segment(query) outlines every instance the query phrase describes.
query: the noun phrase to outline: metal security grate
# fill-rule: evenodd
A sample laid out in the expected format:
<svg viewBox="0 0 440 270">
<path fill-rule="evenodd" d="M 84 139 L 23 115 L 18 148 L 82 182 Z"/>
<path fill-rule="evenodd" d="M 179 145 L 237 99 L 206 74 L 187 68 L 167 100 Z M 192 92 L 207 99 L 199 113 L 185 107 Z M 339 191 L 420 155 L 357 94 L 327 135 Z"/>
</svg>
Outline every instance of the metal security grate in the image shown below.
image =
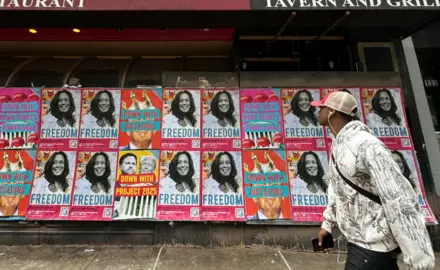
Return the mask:
<svg viewBox="0 0 440 270">
<path fill-rule="evenodd" d="M 255 143 L 257 142 L 259 138 L 265 137 L 269 139 L 270 143 L 269 147 L 267 148 L 276 148 L 278 147 L 274 145 L 274 138 L 275 132 L 245 132 L 245 138 L 253 140 Z M 262 148 L 257 146 L 256 148 Z"/>
<path fill-rule="evenodd" d="M 32 147 L 31 144 L 28 143 L 28 137 L 34 132 L 13 132 L 15 133 L 7 132 L 1 132 L 0 135 L 0 139 L 6 139 L 9 143 L 9 147 L 6 147 L 12 149 L 24 148 L 28 148 Z M 20 137 L 24 139 L 24 145 L 16 146 L 12 146 L 12 142 L 14 138 L 18 138 Z"/>
<path fill-rule="evenodd" d="M 156 204 L 157 196 L 137 196 L 135 197 L 121 197 L 118 205 L 116 205 L 115 209 L 118 213 L 117 219 L 126 219 L 149 218 L 154 218 L 156 213 Z"/>
</svg>

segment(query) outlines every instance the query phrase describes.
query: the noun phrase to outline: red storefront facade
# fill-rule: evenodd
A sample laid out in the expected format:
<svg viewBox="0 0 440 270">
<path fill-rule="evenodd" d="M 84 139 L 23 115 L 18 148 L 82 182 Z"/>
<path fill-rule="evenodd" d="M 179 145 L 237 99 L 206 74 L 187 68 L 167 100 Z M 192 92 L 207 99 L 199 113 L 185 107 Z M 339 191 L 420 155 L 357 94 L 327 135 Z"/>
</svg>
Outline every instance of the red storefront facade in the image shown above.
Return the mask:
<svg viewBox="0 0 440 270">
<path fill-rule="evenodd" d="M 200 87 L 200 78 L 206 78 L 211 86 L 240 88 L 275 87 L 286 88 L 295 86 L 313 88 L 324 84 L 333 87 L 381 85 L 385 87 L 398 85 L 404 88 L 406 108 L 418 110 L 413 100 L 415 94 L 409 81 L 401 40 L 440 19 L 440 1 L 346 1 L 230 0 L 224 1 L 198 0 L 155 1 L 151 0 L 113 1 L 89 0 L 0 0 L 0 53 L 4 61 L 17 60 L 17 64 L 5 65 L 4 87 L 29 87 L 30 82 L 37 87 L 57 87 L 76 75 L 87 85 L 95 87 L 135 87 L 139 85 L 160 85 L 164 87 Z M 276 222 L 234 223 L 214 223 L 115 221 L 109 223 L 53 221 L 4 221 L 0 231 L 5 244 L 36 243 L 54 243 L 137 244 L 174 243 L 205 245 L 217 245 L 262 244 L 273 238 L 273 243 L 289 247 L 298 244 L 309 245 L 309 237 L 315 235 L 316 224 L 303 223 L 301 227 L 291 223 Z M 428 199 L 435 214 L 439 214 L 438 199 L 438 179 L 432 173 L 436 166 L 424 151 L 425 140 L 418 115 L 410 116 L 410 125 Z M 62 66 L 60 59 L 69 59 L 68 66 L 55 76 L 43 73 Z M 107 64 L 119 72 L 99 73 Z M 52 68 L 43 67 L 43 63 L 54 60 Z M 374 53 L 367 48 L 387 48 L 385 52 L 379 49 Z M 150 65 L 148 70 L 152 75 L 140 74 Z M 116 80 L 108 79 L 109 74 L 115 74 Z M 60 77 L 52 81 L 48 80 L 49 76 Z M 28 29 L 34 29 L 37 33 L 30 33 Z M 81 30 L 74 33 L 73 28 Z"/>
</svg>

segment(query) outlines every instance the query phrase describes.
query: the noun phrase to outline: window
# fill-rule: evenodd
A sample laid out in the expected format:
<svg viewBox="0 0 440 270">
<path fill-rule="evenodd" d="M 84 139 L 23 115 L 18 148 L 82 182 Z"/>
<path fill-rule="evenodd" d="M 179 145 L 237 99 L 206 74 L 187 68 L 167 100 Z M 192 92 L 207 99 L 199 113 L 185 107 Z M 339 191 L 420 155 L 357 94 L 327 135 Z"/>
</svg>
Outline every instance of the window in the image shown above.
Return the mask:
<svg viewBox="0 0 440 270">
<path fill-rule="evenodd" d="M 234 72 L 234 67 L 233 62 L 230 58 L 224 57 L 206 57 L 201 58 L 197 57 L 188 57 L 184 63 L 184 71 L 193 71 L 216 72 Z"/>
<path fill-rule="evenodd" d="M 363 71 L 373 71 L 382 72 L 386 71 L 393 72 L 398 72 L 398 66 L 393 43 L 385 42 L 383 43 L 358 43 L 359 56 L 363 66 Z"/>
<path fill-rule="evenodd" d="M 120 87 L 121 80 L 126 66 L 131 59 L 127 57 L 128 58 L 118 59 L 92 58 L 85 61 L 80 65 L 77 68 L 72 74 L 71 77 L 75 77 L 80 79 L 80 84 L 84 87 Z"/>
<path fill-rule="evenodd" d="M 25 58 L 5 57 L 1 57 L 0 60 L 0 87 L 4 86 L 8 79 L 11 74 L 18 65 L 24 61 L 28 60 L 30 58 Z"/>
<path fill-rule="evenodd" d="M 160 59 L 146 58 L 139 58 L 134 61 L 131 66 L 129 70 L 126 78 L 124 87 L 136 87 L 139 85 L 162 85 L 162 73 L 166 71 L 179 71 L 181 66 L 181 57 L 177 58 L 164 58 Z"/>
<path fill-rule="evenodd" d="M 31 62 L 27 65 L 22 68 L 17 75 L 10 83 L 9 87 L 32 87 L 32 85 L 35 87 L 59 87 L 63 85 L 63 81 L 64 77 L 69 70 L 78 62 L 80 58 L 40 58 Z"/>
</svg>

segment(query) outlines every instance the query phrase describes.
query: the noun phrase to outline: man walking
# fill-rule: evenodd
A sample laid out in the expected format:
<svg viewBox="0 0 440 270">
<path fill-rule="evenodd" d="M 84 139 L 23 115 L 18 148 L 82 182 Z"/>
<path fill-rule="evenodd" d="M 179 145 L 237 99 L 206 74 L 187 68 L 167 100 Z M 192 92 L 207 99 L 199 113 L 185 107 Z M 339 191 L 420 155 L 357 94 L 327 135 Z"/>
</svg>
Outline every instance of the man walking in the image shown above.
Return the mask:
<svg viewBox="0 0 440 270">
<path fill-rule="evenodd" d="M 328 175 L 328 192 L 329 202 L 324 214 L 324 219 L 319 234 L 319 242 L 321 246 L 323 237 L 327 236 L 337 225 L 348 242 L 348 254 L 345 269 L 391 270 L 398 269 L 397 262 L 397 256 L 402 250 L 404 257 L 404 262 L 411 269 L 434 269 L 435 259 L 423 216 L 420 211 L 415 192 L 402 174 L 391 153 L 383 143 L 373 135 L 371 130 L 362 122 L 353 120 L 357 111 L 357 102 L 353 96 L 340 90 L 329 94 L 321 100 L 312 102 L 312 106 L 320 108 L 318 119 L 320 125 L 329 127 L 333 137 Z"/>
</svg>

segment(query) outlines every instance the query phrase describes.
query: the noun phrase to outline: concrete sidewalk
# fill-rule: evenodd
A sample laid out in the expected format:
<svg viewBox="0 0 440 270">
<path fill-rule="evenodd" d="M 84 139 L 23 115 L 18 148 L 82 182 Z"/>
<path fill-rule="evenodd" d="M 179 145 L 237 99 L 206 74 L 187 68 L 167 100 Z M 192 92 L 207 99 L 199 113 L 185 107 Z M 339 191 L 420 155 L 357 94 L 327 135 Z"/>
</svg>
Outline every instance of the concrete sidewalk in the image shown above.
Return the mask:
<svg viewBox="0 0 440 270">
<path fill-rule="evenodd" d="M 102 270 L 106 269 L 117 270 L 134 270 L 138 269 L 147 270 L 169 270 L 173 269 L 184 270 L 205 270 L 210 269 L 214 270 L 233 269 L 286 269 L 343 269 L 344 265 L 337 262 L 337 254 L 325 254 L 297 251 L 255 246 L 250 247 L 214 248 L 164 247 L 131 246 L 127 247 L 103 246 L 95 247 L 85 246 L 0 246 L 0 263 L 2 269 L 21 270 L 46 269 L 93 270 Z M 341 254 L 340 260 L 345 261 L 345 254 Z M 440 265 L 435 268 L 440 269 Z M 405 269 L 402 265 L 400 269 Z"/>
</svg>

